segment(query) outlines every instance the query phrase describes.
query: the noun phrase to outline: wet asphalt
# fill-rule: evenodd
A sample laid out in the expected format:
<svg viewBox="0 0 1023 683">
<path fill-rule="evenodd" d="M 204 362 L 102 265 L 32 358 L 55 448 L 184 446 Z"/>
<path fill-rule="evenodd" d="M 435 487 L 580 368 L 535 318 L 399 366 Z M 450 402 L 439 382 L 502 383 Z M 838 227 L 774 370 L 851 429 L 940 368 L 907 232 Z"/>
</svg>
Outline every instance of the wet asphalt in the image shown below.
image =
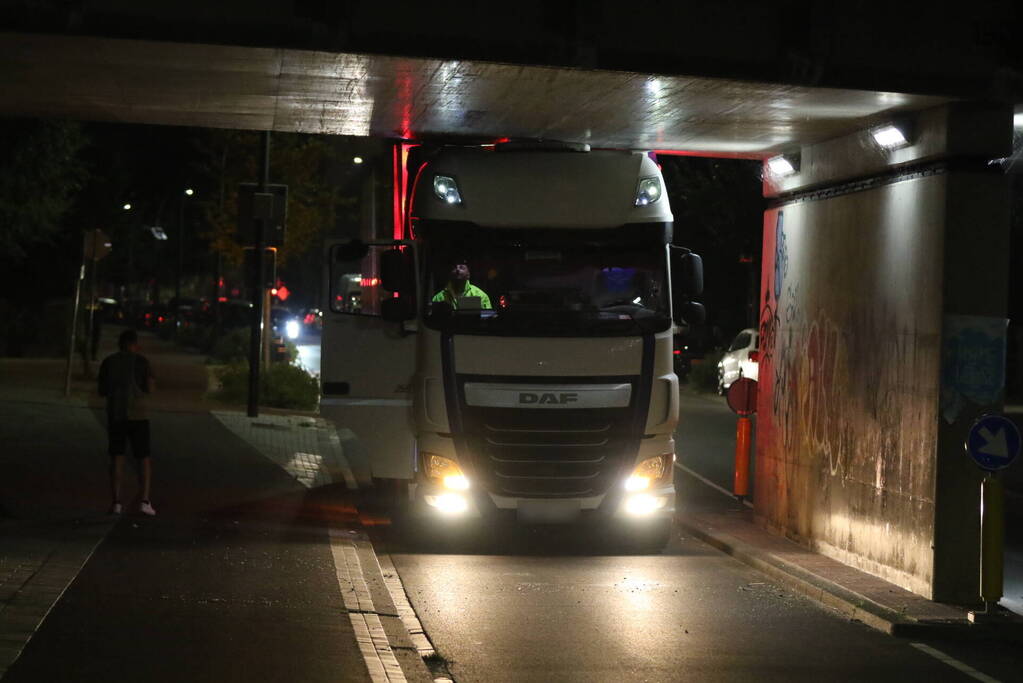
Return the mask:
<svg viewBox="0 0 1023 683">
<path fill-rule="evenodd" d="M 664 553 L 640 554 L 606 530 L 571 527 L 477 527 L 464 536 L 433 538 L 410 534 L 408 527 L 381 525 L 375 538 L 379 553 L 389 553 L 442 664 L 456 681 L 835 681 L 972 680 L 969 676 L 913 646 L 917 642 L 883 635 L 771 583 L 758 572 L 677 531 Z M 333 487 L 308 491 L 206 414 L 165 412 L 154 416 L 155 520 L 130 514 L 121 519 L 77 575 L 3 681 L 360 681 L 368 678 L 344 613 L 328 541 L 327 527 L 346 524 L 344 494 Z M 89 409 L 4 403 L 0 421 L 5 445 L 0 497 L 13 514 L 27 518 L 65 509 L 105 509 L 103 434 Z M 715 397 L 683 397 L 683 409 L 692 428 L 679 440 L 681 460 L 710 479 L 728 483 L 734 418 Z M 1020 680 L 1018 644 L 926 640 L 929 645 L 1000 681 Z M 724 495 L 679 471 L 683 500 Z"/>
</svg>

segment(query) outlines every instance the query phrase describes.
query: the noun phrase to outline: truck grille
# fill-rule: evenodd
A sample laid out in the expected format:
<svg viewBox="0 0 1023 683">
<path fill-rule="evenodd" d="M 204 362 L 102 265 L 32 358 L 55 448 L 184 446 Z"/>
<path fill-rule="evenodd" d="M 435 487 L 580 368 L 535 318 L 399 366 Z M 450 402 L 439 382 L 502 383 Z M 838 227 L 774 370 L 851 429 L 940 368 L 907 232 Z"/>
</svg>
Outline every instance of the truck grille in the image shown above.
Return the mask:
<svg viewBox="0 0 1023 683">
<path fill-rule="evenodd" d="M 463 430 L 476 480 L 487 490 L 495 494 L 518 497 L 579 497 L 603 494 L 625 475 L 625 471 L 634 461 L 640 437 L 632 432 L 633 409 L 545 410 L 505 408 L 463 407 Z"/>
</svg>

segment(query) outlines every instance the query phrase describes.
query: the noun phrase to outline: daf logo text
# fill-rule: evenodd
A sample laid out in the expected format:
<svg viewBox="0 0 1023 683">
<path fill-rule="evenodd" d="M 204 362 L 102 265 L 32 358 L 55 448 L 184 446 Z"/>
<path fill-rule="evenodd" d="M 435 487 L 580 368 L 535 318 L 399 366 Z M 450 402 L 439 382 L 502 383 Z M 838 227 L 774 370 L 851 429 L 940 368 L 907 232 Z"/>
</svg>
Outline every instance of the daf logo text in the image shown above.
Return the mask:
<svg viewBox="0 0 1023 683">
<path fill-rule="evenodd" d="M 551 392 L 538 393 L 528 392 L 519 392 L 519 404 L 554 404 L 563 405 L 578 401 L 578 393 L 572 392 L 555 393 Z"/>
</svg>

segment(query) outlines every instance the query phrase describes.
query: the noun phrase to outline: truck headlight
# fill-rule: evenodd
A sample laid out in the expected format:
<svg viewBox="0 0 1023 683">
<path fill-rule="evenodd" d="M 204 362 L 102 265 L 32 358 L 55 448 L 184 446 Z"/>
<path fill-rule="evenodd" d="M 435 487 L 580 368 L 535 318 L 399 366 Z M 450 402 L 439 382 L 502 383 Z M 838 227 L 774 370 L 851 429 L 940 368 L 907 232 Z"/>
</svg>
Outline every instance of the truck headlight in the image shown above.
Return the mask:
<svg viewBox="0 0 1023 683">
<path fill-rule="evenodd" d="M 641 178 L 637 187 L 637 192 L 635 202 L 635 206 L 643 206 L 657 202 L 662 195 L 662 191 L 660 179 L 655 176 Z"/>
<path fill-rule="evenodd" d="M 647 494 L 630 495 L 625 502 L 625 509 L 628 514 L 640 517 L 649 515 L 664 507 L 666 503 L 666 499 L 662 496 L 654 496 Z"/>
<path fill-rule="evenodd" d="M 453 178 L 446 176 L 438 175 L 434 177 L 433 184 L 435 195 L 442 200 L 450 204 L 461 204 L 462 200 L 460 194 L 457 184 Z"/>
<path fill-rule="evenodd" d="M 470 485 L 469 480 L 465 477 L 457 463 L 450 458 L 430 453 L 423 453 L 424 475 L 430 480 L 450 490 L 463 491 L 469 489 Z"/>
<path fill-rule="evenodd" d="M 436 496 L 428 495 L 424 496 L 427 503 L 438 510 L 443 514 L 448 515 L 457 515 L 464 512 L 468 509 L 468 503 L 464 497 L 458 494 L 450 493 L 447 493 Z"/>
<path fill-rule="evenodd" d="M 624 485 L 626 490 L 630 492 L 635 492 L 648 490 L 655 483 L 670 476 L 674 455 L 669 453 L 642 460 L 634 469 L 632 473 L 625 481 Z"/>
</svg>

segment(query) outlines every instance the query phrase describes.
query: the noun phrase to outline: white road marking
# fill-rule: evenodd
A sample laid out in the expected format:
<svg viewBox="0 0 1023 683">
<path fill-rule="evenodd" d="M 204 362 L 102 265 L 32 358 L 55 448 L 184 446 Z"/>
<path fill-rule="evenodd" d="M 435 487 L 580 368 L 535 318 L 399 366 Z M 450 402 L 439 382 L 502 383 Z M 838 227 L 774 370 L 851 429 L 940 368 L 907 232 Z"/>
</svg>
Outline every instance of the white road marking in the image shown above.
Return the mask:
<svg viewBox="0 0 1023 683">
<path fill-rule="evenodd" d="M 406 628 L 413 643 L 421 657 L 426 658 L 435 655 L 435 649 L 429 639 L 408 598 L 400 577 L 389 556 L 390 555 L 376 556 L 383 578 L 399 616 Z"/>
<path fill-rule="evenodd" d="M 364 576 L 355 543 L 344 531 L 331 529 L 330 534 L 331 553 L 334 561 L 337 579 L 359 648 L 373 683 L 403 683 L 406 678 L 391 648 L 372 599 L 372 595 Z"/>
<path fill-rule="evenodd" d="M 726 489 L 720 486 L 680 463 L 676 462 L 675 466 L 689 474 L 707 485 L 724 494 L 734 499 L 734 494 Z M 743 499 L 743 504 L 748 507 L 753 508 L 753 504 L 751 501 Z"/>
<path fill-rule="evenodd" d="M 999 680 L 982 673 L 944 653 L 925 644 L 921 643 L 910 643 L 911 646 L 979 681 L 986 683 L 999 683 Z"/>
</svg>

